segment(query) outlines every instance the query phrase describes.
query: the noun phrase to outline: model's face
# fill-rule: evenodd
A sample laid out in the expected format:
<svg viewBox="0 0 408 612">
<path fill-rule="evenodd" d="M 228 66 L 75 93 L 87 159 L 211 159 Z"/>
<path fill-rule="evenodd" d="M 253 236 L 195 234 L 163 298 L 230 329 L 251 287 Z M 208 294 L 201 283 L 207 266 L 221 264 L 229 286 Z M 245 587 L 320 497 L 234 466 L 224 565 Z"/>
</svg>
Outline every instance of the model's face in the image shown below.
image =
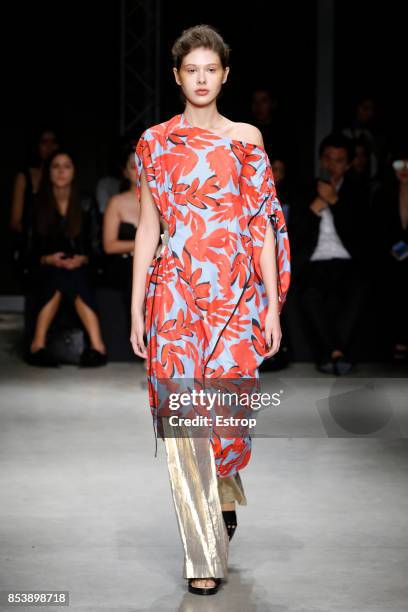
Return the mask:
<svg viewBox="0 0 408 612">
<path fill-rule="evenodd" d="M 271 165 L 275 182 L 277 184 L 281 182 L 284 179 L 285 175 L 285 164 L 280 160 L 274 160 Z"/>
<path fill-rule="evenodd" d="M 42 160 L 46 160 L 53 151 L 55 151 L 58 145 L 56 137 L 54 133 L 50 131 L 45 131 L 41 136 L 40 140 L 38 144 L 38 149 L 39 155 Z"/>
<path fill-rule="evenodd" d="M 341 147 L 340 148 L 329 146 L 324 149 L 320 161 L 322 169 L 327 170 L 330 175 L 334 180 L 338 180 L 342 178 L 349 167 L 348 157 L 346 149 Z"/>
<path fill-rule="evenodd" d="M 138 183 L 138 176 L 134 153 L 132 152 L 129 156 L 125 167 L 123 173 L 126 178 L 130 181 L 132 185 L 137 185 Z"/>
<path fill-rule="evenodd" d="M 398 159 L 399 163 L 396 167 L 401 166 L 401 168 L 395 169 L 394 167 L 394 171 L 399 182 L 407 186 L 408 182 L 408 159 L 401 159 L 403 160 L 399 160 Z M 404 162 L 404 167 L 403 165 L 401 162 Z"/>
<path fill-rule="evenodd" d="M 215 100 L 227 78 L 229 72 L 229 68 L 223 68 L 218 54 L 212 50 L 201 47 L 193 50 L 184 57 L 179 70 L 173 67 L 176 83 L 180 85 L 185 96 L 188 101 L 196 106 L 206 106 Z"/>
<path fill-rule="evenodd" d="M 71 159 L 68 155 L 62 154 L 56 156 L 53 160 L 50 167 L 50 179 L 52 184 L 56 187 L 62 188 L 63 187 L 68 187 L 72 182 L 74 175 L 74 167 L 73 163 Z"/>
</svg>

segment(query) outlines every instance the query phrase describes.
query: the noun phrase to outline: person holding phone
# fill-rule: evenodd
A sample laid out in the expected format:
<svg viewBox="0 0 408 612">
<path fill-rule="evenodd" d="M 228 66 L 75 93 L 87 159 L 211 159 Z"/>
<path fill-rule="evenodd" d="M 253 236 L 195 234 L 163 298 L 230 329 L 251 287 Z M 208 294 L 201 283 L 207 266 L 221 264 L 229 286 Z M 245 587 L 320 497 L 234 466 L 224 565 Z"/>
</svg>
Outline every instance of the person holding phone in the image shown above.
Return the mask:
<svg viewBox="0 0 408 612">
<path fill-rule="evenodd" d="M 353 156 L 352 142 L 342 134 L 331 134 L 324 139 L 319 147 L 320 174 L 314 181 L 311 191 L 306 194 L 304 204 L 291 211 L 291 228 L 289 232 L 293 240 L 294 275 L 297 282 L 300 310 L 304 320 L 304 329 L 310 345 L 317 370 L 326 374 L 345 375 L 353 368 L 352 347 L 355 343 L 357 326 L 363 310 L 368 288 L 368 278 L 365 257 L 365 224 L 368 218 L 367 194 L 348 172 Z"/>
<path fill-rule="evenodd" d="M 392 344 L 391 357 L 394 363 L 408 363 L 408 326 L 407 322 L 408 302 L 406 289 L 408 282 L 408 142 L 395 149 L 383 186 L 376 194 L 373 205 L 373 216 L 380 224 L 381 230 L 378 234 L 378 247 L 377 252 L 379 257 L 380 273 L 379 278 L 387 278 L 387 286 L 391 288 L 387 294 L 386 306 L 388 310 L 388 320 L 391 326 L 391 340 Z"/>
</svg>

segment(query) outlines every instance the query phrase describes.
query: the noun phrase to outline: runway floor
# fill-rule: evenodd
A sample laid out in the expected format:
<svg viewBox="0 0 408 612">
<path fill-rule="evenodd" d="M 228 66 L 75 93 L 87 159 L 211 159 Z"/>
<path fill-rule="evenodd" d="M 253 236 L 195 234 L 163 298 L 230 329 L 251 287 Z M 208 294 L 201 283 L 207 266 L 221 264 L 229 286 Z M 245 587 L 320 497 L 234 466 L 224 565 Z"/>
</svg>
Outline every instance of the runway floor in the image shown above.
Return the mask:
<svg viewBox="0 0 408 612">
<path fill-rule="evenodd" d="M 188 594 L 182 574 L 183 553 L 172 502 L 163 441 L 158 440 L 158 456 L 154 459 L 154 442 L 143 364 L 113 363 L 96 370 L 82 370 L 70 365 L 55 370 L 33 368 L 22 363 L 12 349 L 16 333 L 11 319 L 4 319 L 0 335 L 1 394 L 0 430 L 1 484 L 0 525 L 0 590 L 69 590 L 71 607 L 38 608 L 84 611 L 292 612 L 406 612 L 408 608 L 408 505 L 407 382 L 406 373 L 380 364 L 360 365 L 355 373 L 340 380 L 316 373 L 311 364 L 295 364 L 280 372 L 262 374 L 265 385 L 283 392 L 282 410 L 260 416 L 265 437 L 254 437 L 251 461 L 241 472 L 249 506 L 238 506 L 238 528 L 230 546 L 229 580 L 215 596 L 204 597 Z"/>
</svg>

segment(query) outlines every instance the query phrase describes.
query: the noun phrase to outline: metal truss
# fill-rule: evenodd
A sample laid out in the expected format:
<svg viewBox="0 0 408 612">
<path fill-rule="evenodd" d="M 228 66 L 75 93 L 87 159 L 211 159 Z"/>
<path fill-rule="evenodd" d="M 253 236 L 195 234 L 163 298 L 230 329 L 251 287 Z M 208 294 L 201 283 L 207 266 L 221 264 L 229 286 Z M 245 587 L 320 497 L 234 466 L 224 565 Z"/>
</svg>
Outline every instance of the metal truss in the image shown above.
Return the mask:
<svg viewBox="0 0 408 612">
<path fill-rule="evenodd" d="M 161 0 L 121 0 L 120 29 L 120 132 L 121 136 L 134 135 L 135 129 L 142 129 L 160 121 L 160 40 Z"/>
</svg>

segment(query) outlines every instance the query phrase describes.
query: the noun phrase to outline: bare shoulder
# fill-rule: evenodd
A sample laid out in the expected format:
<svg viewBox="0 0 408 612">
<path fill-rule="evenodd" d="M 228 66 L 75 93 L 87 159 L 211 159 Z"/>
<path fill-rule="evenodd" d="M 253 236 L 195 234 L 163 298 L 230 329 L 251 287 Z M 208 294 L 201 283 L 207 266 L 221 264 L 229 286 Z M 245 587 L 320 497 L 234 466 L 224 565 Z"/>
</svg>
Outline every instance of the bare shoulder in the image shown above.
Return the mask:
<svg viewBox="0 0 408 612">
<path fill-rule="evenodd" d="M 236 122 L 234 132 L 234 138 L 245 142 L 250 143 L 263 147 L 264 145 L 262 134 L 260 130 L 255 126 L 248 123 L 244 123 Z"/>
<path fill-rule="evenodd" d="M 110 215 L 118 215 L 120 211 L 120 209 L 122 202 L 122 194 L 116 194 L 112 195 L 108 202 L 106 207 L 105 212 L 106 213 Z"/>
</svg>

